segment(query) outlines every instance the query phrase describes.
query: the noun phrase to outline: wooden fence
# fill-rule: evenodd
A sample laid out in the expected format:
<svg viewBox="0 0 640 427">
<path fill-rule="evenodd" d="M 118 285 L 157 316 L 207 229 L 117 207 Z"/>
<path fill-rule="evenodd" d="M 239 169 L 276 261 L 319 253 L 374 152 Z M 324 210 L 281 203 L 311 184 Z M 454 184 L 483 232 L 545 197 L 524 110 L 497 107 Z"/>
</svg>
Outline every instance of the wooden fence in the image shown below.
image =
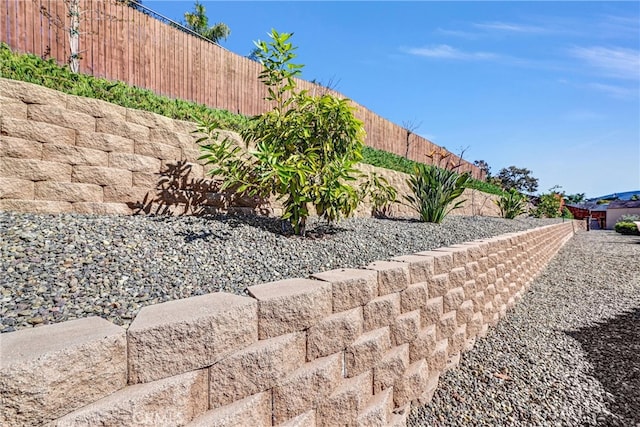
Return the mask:
<svg viewBox="0 0 640 427">
<path fill-rule="evenodd" d="M 174 98 L 189 100 L 238 113 L 249 115 L 264 113 L 270 106 L 263 100 L 266 91 L 257 78 L 260 68 L 259 64 L 207 41 L 184 32 L 153 17 L 113 0 L 78 0 L 81 13 L 79 38 L 80 72 L 113 80 L 118 80 Z M 54 58 L 60 63 L 67 63 L 70 55 L 68 0 L 0 0 L 0 40 L 6 42 L 13 50 Z M 367 134 L 366 145 L 404 156 L 406 152 L 407 131 L 354 102 L 357 117 L 363 121 Z M 411 134 L 408 157 L 414 160 L 429 163 L 427 155 L 440 148 L 421 136 Z M 300 87 L 318 93 L 327 89 L 306 81 L 298 80 Z M 462 170 L 472 172 L 475 177 L 482 177 L 482 171 L 464 160 Z"/>
</svg>

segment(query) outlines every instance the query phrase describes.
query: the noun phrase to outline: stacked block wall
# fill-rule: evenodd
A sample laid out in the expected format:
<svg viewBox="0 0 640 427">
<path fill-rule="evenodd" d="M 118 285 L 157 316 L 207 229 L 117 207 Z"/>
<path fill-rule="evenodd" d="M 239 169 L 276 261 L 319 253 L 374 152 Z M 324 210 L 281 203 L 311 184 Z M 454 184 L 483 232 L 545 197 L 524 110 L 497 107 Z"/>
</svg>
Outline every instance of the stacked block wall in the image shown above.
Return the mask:
<svg viewBox="0 0 640 427">
<path fill-rule="evenodd" d="M 0 396 L 2 400 L 0 424 L 19 426 L 43 424 L 65 426 L 95 425 L 282 426 L 377 426 L 404 425 L 410 406 L 430 401 L 442 372 L 455 366 L 462 351 L 468 350 L 522 298 L 528 285 L 583 222 L 572 221 L 375 262 L 360 269 L 341 269 L 317 273 L 309 277 L 249 286 L 250 297 L 216 293 L 144 307 L 127 331 L 100 318 L 82 319 L 0 335 Z"/>
<path fill-rule="evenodd" d="M 123 107 L 97 100 L 68 95 L 33 84 L 0 78 L 0 210 L 49 213 L 70 212 L 104 214 L 156 213 L 187 214 L 236 210 L 281 215 L 281 206 L 276 202 L 219 193 L 219 183 L 205 178 L 208 168 L 198 159 L 200 153 L 193 134 L 195 123 L 170 119 L 161 115 Z M 497 208 L 492 201 L 493 197 L 477 191 L 467 190 L 465 207 L 455 213 L 479 215 L 498 215 Z M 373 171 L 387 178 L 399 191 L 399 199 L 408 192 L 405 174 L 367 165 L 360 165 L 364 173 Z M 415 213 L 405 205 L 394 204 L 391 215 L 411 216 Z M 363 216 L 371 215 L 371 205 L 364 203 L 356 214 Z"/>
</svg>

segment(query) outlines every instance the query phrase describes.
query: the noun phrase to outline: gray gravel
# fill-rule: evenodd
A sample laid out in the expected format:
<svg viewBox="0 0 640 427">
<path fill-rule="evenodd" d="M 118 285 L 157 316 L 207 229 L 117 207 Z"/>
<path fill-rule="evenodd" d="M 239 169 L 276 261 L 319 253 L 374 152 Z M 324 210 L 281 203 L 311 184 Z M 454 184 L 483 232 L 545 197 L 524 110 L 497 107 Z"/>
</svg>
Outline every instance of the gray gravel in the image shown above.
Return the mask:
<svg viewBox="0 0 640 427">
<path fill-rule="evenodd" d="M 620 235 L 610 231 L 581 232 L 567 243 L 533 284 L 520 303 L 483 339 L 478 340 L 472 351 L 463 354 L 460 365 L 442 376 L 432 403 L 422 408 L 414 408 L 409 420 L 409 426 L 623 426 L 627 427 L 640 426 L 640 237 Z M 505 375 L 502 380 L 496 374 Z"/>
<path fill-rule="evenodd" d="M 497 218 L 450 216 L 441 226 L 405 220 L 349 219 L 334 227 L 312 222 L 308 239 L 282 234 L 282 223 L 276 219 L 252 217 L 193 217 L 95 216 L 74 214 L 44 215 L 0 212 L 0 331 L 4 332 L 94 315 L 101 316 L 126 328 L 143 305 L 219 291 L 245 294 L 247 285 L 295 277 L 306 277 L 312 273 L 343 267 L 360 267 L 372 261 L 548 224 L 549 220 L 505 220 Z"/>
</svg>

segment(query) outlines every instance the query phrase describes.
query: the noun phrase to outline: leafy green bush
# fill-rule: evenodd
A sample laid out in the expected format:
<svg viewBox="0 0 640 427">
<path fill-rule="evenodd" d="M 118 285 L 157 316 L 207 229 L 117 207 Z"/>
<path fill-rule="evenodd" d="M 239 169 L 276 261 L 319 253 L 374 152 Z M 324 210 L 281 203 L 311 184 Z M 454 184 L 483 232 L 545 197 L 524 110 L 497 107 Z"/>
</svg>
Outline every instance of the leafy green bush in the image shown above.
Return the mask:
<svg viewBox="0 0 640 427">
<path fill-rule="evenodd" d="M 561 207 L 562 199 L 560 195 L 553 192 L 549 192 L 541 195 L 537 206 L 533 211 L 533 215 L 537 218 L 559 218 L 562 214 Z"/>
<path fill-rule="evenodd" d="M 616 232 L 617 232 L 624 235 L 640 235 L 640 231 L 639 231 L 637 226 L 634 222 L 620 221 L 616 223 L 614 228 Z"/>
<path fill-rule="evenodd" d="M 356 119 L 350 101 L 327 94 L 317 97 L 308 95 L 307 91 L 297 91 L 294 78 L 303 66 L 291 63 L 295 49 L 289 41 L 291 34 L 271 30 L 271 42 L 258 42 L 256 55 L 264 67 L 258 79 L 269 88 L 266 99 L 274 104 L 273 110 L 252 118 L 241 134 L 247 147 L 256 147 L 251 151 L 245 151 L 234 141 L 228 139 L 218 142 L 216 133 L 219 126 L 214 122 L 202 122 L 199 130 L 206 135 L 199 142 L 210 142 L 202 146 L 203 155 L 199 157 L 215 167 L 210 174 L 224 177 L 222 188 L 259 197 L 274 195 L 283 202 L 283 219 L 288 220 L 295 234 L 304 235 L 310 205 L 314 206 L 318 215 L 330 223 L 352 213 L 362 199 L 363 191 L 349 184 L 362 174 L 354 166 L 362 159 L 363 123 Z"/>
<path fill-rule="evenodd" d="M 453 210 L 461 207 L 465 200 L 461 200 L 454 202 L 463 192 L 467 183 L 470 178 L 468 173 L 459 174 L 453 170 L 446 169 L 433 165 L 416 164 L 414 173 L 407 181 L 413 194 L 404 197 L 419 214 L 422 221 L 427 222 L 439 223 Z"/>
<path fill-rule="evenodd" d="M 244 116 L 231 113 L 225 110 L 213 109 L 201 104 L 157 95 L 150 90 L 134 87 L 118 81 L 112 81 L 83 74 L 72 73 L 67 66 L 59 66 L 53 59 L 45 60 L 30 54 L 17 54 L 12 52 L 6 43 L 0 43 L 0 77 L 33 83 L 69 94 L 98 99 L 125 107 L 139 109 L 156 113 L 175 119 L 192 120 L 208 117 L 218 121 L 224 128 L 238 131 L 244 128 L 249 120 Z"/>
<path fill-rule="evenodd" d="M 370 176 L 360 187 L 360 196 L 363 200 L 368 197 L 372 205 L 372 216 L 379 218 L 386 218 L 390 216 L 390 208 L 392 203 L 396 202 L 397 196 L 397 190 L 392 186 L 388 182 L 384 177 L 379 175 L 374 172 Z"/>
<path fill-rule="evenodd" d="M 569 219 L 574 219 L 574 215 L 572 213 L 567 207 L 563 207 L 562 212 L 562 218 Z"/>
<path fill-rule="evenodd" d="M 640 215 L 632 214 L 628 214 L 626 215 L 622 215 L 619 221 L 617 222 L 629 222 L 640 221 Z"/>
<path fill-rule="evenodd" d="M 499 208 L 502 217 L 508 219 L 513 219 L 526 212 L 527 197 L 523 195 L 514 189 L 511 189 L 504 193 L 498 200 L 494 201 Z"/>
</svg>

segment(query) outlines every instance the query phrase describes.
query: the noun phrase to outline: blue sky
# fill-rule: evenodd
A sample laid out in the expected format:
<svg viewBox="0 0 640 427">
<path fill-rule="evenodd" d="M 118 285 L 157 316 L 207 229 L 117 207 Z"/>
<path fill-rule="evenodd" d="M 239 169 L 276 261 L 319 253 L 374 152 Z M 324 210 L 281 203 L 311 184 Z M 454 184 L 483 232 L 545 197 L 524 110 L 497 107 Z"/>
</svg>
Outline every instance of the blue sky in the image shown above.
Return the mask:
<svg viewBox="0 0 640 427">
<path fill-rule="evenodd" d="M 466 147 L 466 160 L 486 160 L 494 173 L 510 165 L 529 168 L 540 181 L 539 193 L 559 184 L 566 193 L 586 193 L 588 197 L 640 189 L 640 2 L 243 2 L 203 1 L 211 24 L 222 21 L 231 28 L 231 36 L 221 46 L 245 56 L 253 49 L 252 40 L 265 39 L 270 29 L 294 33 L 293 43 L 298 46 L 298 62 L 305 65 L 302 78 L 337 82 L 336 90 L 395 123 L 412 122 L 420 125 L 416 132 L 456 153 Z M 144 5 L 180 22 L 185 12 L 193 9 L 193 1 L 143 1 Z"/>
</svg>

